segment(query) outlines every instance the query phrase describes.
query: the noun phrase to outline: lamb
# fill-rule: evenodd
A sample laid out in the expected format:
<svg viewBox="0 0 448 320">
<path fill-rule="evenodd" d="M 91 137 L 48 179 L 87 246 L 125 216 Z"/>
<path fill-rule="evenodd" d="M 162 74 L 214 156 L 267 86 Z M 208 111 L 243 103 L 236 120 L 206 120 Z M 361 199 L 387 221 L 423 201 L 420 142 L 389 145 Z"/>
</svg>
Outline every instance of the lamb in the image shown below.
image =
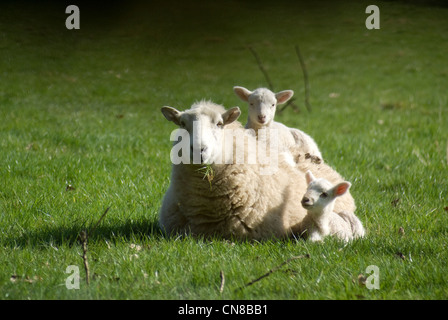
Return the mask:
<svg viewBox="0 0 448 320">
<path fill-rule="evenodd" d="M 247 161 L 240 163 L 235 162 L 235 153 L 222 155 L 226 141 L 227 133 L 231 132 L 232 140 L 244 140 L 243 149 L 246 161 L 251 156 L 258 139 L 247 132 L 237 120 L 242 111 L 237 107 L 226 110 L 223 106 L 207 101 L 199 101 L 187 110 L 182 112 L 170 107 L 163 107 L 162 112 L 167 120 L 171 121 L 187 131 L 190 136 L 198 137 L 200 142 L 195 144 L 193 138 L 188 141 L 191 150 L 200 153 L 199 161 L 173 163 L 169 188 L 164 196 L 159 214 L 159 223 L 162 230 L 169 234 L 176 233 L 208 237 L 216 236 L 225 238 L 262 240 L 272 238 L 285 238 L 302 232 L 301 223 L 306 215 L 306 210 L 300 206 L 301 195 L 306 191 L 306 185 L 301 168 L 307 168 L 324 176 L 333 181 L 343 181 L 338 173 L 325 164 L 317 164 L 304 157 L 303 153 L 299 154 L 279 153 L 278 170 L 271 174 L 259 174 L 266 164 Z M 348 192 L 335 203 L 336 210 L 354 210 L 354 200 Z M 212 174 L 205 180 L 203 167 L 211 169 Z M 195 122 L 200 124 L 198 132 L 194 132 Z M 174 140 L 175 147 L 182 142 Z"/>
<path fill-rule="evenodd" d="M 323 160 L 322 155 L 316 143 L 309 135 L 298 129 L 293 128 L 289 128 L 282 124 L 274 120 L 277 104 L 282 104 L 287 102 L 295 93 L 291 90 L 286 90 L 275 93 L 266 88 L 261 88 L 251 91 L 243 87 L 235 86 L 233 89 L 237 96 L 242 100 L 249 103 L 249 112 L 246 127 L 254 129 L 257 135 L 259 129 L 265 127 L 271 128 L 279 130 L 279 145 L 282 150 L 286 150 L 292 145 L 296 144 L 302 147 L 303 152 Z"/>
<path fill-rule="evenodd" d="M 310 241 L 322 241 L 327 235 L 333 235 L 345 241 L 349 241 L 355 238 L 364 237 L 365 231 L 361 222 L 354 213 L 347 211 L 334 212 L 334 206 L 336 198 L 345 194 L 351 186 L 350 182 L 344 181 L 334 185 L 324 178 L 316 179 L 311 171 L 307 171 L 305 175 L 308 186 L 307 190 L 302 199 L 301 204 L 307 211 L 307 216 L 303 219 L 302 228 L 304 231 L 304 235 L 308 237 Z"/>
</svg>

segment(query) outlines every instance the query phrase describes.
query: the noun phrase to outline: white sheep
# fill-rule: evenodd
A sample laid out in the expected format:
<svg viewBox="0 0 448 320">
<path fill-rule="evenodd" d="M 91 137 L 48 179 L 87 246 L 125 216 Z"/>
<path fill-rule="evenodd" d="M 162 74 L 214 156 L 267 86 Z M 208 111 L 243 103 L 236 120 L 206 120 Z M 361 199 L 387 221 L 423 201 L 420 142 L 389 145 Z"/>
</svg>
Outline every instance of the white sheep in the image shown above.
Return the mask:
<svg viewBox="0 0 448 320">
<path fill-rule="evenodd" d="M 266 88 L 261 88 L 251 91 L 243 87 L 235 86 L 234 91 L 239 98 L 249 104 L 248 120 L 245 127 L 249 129 L 254 129 L 257 134 L 258 130 L 265 127 L 279 130 L 279 142 L 280 150 L 286 150 L 291 146 L 295 144 L 300 146 L 303 152 L 319 158 L 323 159 L 319 149 L 312 137 L 300 130 L 295 128 L 289 128 L 281 123 L 274 121 L 275 114 L 277 105 L 285 103 L 293 96 L 294 92 L 291 90 L 286 90 L 275 93 Z"/>
<path fill-rule="evenodd" d="M 311 171 L 307 171 L 305 175 L 308 186 L 307 190 L 302 199 L 301 204 L 307 211 L 307 216 L 303 219 L 302 228 L 306 237 L 312 241 L 322 241 L 327 235 L 333 235 L 343 240 L 348 241 L 365 235 L 365 231 L 360 220 L 356 216 L 356 215 L 348 210 L 334 212 L 334 206 L 336 198 L 345 194 L 351 186 L 350 182 L 344 181 L 334 185 L 327 180 L 322 178 L 316 179 Z"/>
<path fill-rule="evenodd" d="M 163 107 L 162 112 L 166 118 L 189 132 L 190 136 L 199 136 L 200 143 L 195 146 L 194 139 L 190 140 L 191 147 L 201 154 L 200 163 L 173 163 L 170 184 L 163 200 L 159 215 L 159 222 L 162 229 L 169 234 L 175 233 L 243 239 L 254 239 L 281 238 L 302 233 L 301 223 L 306 214 L 306 210 L 300 206 L 300 200 L 307 187 L 301 168 L 307 168 L 333 181 L 343 181 L 338 173 L 325 164 L 317 165 L 301 154 L 288 152 L 289 158 L 293 153 L 295 158 L 287 160 L 282 154 L 279 155 L 278 170 L 269 175 L 260 175 L 260 169 L 268 164 L 235 163 L 235 154 L 222 156 L 227 131 L 231 130 L 235 139 L 244 140 L 244 151 L 247 159 L 252 149 L 248 147 L 257 143 L 257 138 L 247 132 L 236 119 L 240 114 L 239 108 L 232 108 L 226 111 L 222 106 L 206 101 L 202 101 L 195 104 L 188 110 L 182 112 L 170 107 Z M 336 202 L 335 208 L 355 211 L 354 199 L 347 193 Z M 210 168 L 211 176 L 204 180 L 203 166 Z M 200 124 L 200 132 L 194 132 L 195 122 Z M 225 161 L 217 163 L 215 159 L 224 159 Z"/>
</svg>

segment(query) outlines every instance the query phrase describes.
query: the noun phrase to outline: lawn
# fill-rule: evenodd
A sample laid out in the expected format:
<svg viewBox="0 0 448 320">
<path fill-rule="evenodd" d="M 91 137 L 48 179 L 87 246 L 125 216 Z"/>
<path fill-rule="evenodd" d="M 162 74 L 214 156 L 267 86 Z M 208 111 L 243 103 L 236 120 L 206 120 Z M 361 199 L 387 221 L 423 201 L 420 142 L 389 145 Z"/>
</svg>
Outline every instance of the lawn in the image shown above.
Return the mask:
<svg viewBox="0 0 448 320">
<path fill-rule="evenodd" d="M 324 2 L 282 1 L 212 2 L 190 1 L 113 2 L 96 6 L 80 1 L 80 30 L 68 30 L 65 25 L 67 3 L 44 1 L 1 2 L 0 7 L 0 234 L 0 299 L 401 299 L 448 299 L 448 70 L 448 7 L 441 1 L 375 1 L 380 10 L 381 30 L 368 30 L 365 26 L 367 1 Z M 158 226 L 158 211 L 170 178 L 170 134 L 176 127 L 165 119 L 159 109 L 165 105 L 186 110 L 195 100 L 210 99 L 227 107 L 239 105 L 243 112 L 240 120 L 245 123 L 247 108 L 231 90 L 236 84 L 251 89 L 268 85 L 249 47 L 256 51 L 276 90 L 294 89 L 298 111 L 290 106 L 276 116 L 276 120 L 305 131 L 315 139 L 326 161 L 353 184 L 351 191 L 357 203 L 357 213 L 367 229 L 367 237 L 348 244 L 330 238 L 321 243 L 311 243 L 298 239 L 258 242 L 164 236 Z M 299 45 L 309 73 L 311 113 L 304 107 L 304 78 L 294 46 Z M 87 251 L 91 283 L 87 284 L 82 249 L 77 236 L 83 230 L 90 230 Z M 67 289 L 67 266 L 78 268 L 80 275 L 79 289 Z M 369 289 L 369 265 L 379 269 L 379 289 Z M 267 277 L 245 286 L 271 270 Z M 108 207 L 108 213 L 94 226 Z M 280 267 L 288 259 L 299 256 Z"/>
</svg>

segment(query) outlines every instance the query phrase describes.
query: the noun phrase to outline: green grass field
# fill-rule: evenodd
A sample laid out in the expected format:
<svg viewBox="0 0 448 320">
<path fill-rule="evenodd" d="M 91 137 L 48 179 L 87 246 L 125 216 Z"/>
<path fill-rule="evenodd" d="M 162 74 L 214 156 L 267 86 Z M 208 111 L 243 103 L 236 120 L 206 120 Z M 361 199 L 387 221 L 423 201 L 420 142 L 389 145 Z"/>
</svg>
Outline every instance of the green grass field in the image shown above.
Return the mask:
<svg viewBox="0 0 448 320">
<path fill-rule="evenodd" d="M 1 2 L 0 8 L 0 299 L 448 299 L 448 62 L 448 7 L 440 1 L 373 1 L 380 8 L 381 30 L 365 29 L 367 1 L 321 2 L 315 5 L 292 1 L 207 2 L 189 1 L 139 3 L 131 2 L 95 6 L 79 3 L 81 30 L 66 30 L 66 4 L 54 2 L 14 2 Z M 157 214 L 170 179 L 170 132 L 176 128 L 159 111 L 165 105 L 185 110 L 196 100 L 206 98 L 229 107 L 238 105 L 243 109 L 242 122 L 247 118 L 246 106 L 233 94 L 232 86 L 239 85 L 252 89 L 268 85 L 248 47 L 257 51 L 277 91 L 293 88 L 300 113 L 289 107 L 275 119 L 313 135 L 326 161 L 352 183 L 351 191 L 357 203 L 359 216 L 368 231 L 367 238 L 346 245 L 332 238 L 318 244 L 299 240 L 251 242 L 165 237 L 157 225 Z M 91 229 L 109 206 L 110 210 L 88 240 L 90 285 L 86 285 L 81 246 L 77 239 L 80 230 Z M 300 45 L 310 77 L 312 113 L 304 109 L 304 80 L 294 46 Z M 371 264 L 379 268 L 380 288 L 369 290 L 359 279 Z M 67 266 L 78 266 L 81 275 L 79 289 L 66 289 Z M 309 258 L 294 260 L 253 285 L 237 290 L 292 257 L 309 254 Z M 226 279 L 221 291 L 221 271 Z"/>
</svg>

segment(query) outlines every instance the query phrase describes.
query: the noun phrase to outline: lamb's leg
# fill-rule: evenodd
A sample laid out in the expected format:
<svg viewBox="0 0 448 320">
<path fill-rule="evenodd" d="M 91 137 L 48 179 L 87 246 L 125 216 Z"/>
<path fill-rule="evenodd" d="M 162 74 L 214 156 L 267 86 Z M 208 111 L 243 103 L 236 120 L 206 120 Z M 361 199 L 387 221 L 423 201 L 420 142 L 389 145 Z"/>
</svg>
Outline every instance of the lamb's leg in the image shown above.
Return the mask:
<svg viewBox="0 0 448 320">
<path fill-rule="evenodd" d="M 323 241 L 323 237 L 321 235 L 318 231 L 319 230 L 313 229 L 315 230 L 311 230 L 310 234 L 309 232 L 309 237 L 308 239 L 312 242 L 314 242 Z"/>
</svg>

